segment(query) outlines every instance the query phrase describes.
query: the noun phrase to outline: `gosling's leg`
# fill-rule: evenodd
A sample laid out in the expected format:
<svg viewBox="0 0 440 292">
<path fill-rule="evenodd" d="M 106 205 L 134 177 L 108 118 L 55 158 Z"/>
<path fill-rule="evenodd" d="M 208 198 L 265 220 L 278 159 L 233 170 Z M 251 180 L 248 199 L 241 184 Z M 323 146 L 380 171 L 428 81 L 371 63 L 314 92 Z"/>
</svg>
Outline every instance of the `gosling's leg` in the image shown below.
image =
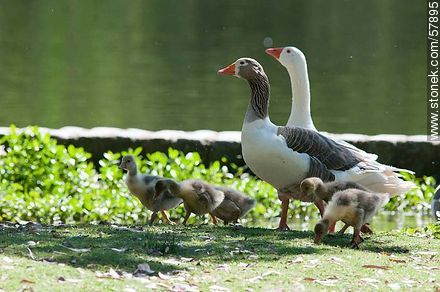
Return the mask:
<svg viewBox="0 0 440 292">
<path fill-rule="evenodd" d="M 362 233 L 369 234 L 373 234 L 373 232 L 371 228 L 370 228 L 368 223 L 367 223 L 363 225 L 360 230 Z"/>
<path fill-rule="evenodd" d="M 150 218 L 150 220 L 149 225 L 152 226 L 158 215 L 157 212 L 153 212 Z"/>
<path fill-rule="evenodd" d="M 354 249 L 359 249 L 359 244 L 364 241 L 360 234 L 360 229 L 359 227 L 355 227 L 354 230 L 352 242 L 352 246 L 350 246 Z"/>
<path fill-rule="evenodd" d="M 346 230 L 350 225 L 346 224 L 345 224 L 343 228 L 340 230 L 339 230 L 338 234 L 341 235 L 343 235 L 344 234 Z"/>
<path fill-rule="evenodd" d="M 167 223 L 171 225 L 175 225 L 175 222 L 171 221 L 169 217 L 165 211 L 163 210 L 160 211 L 164 219 Z"/>
<path fill-rule="evenodd" d="M 209 213 L 211 217 L 212 221 L 213 224 L 215 225 L 219 224 L 218 223 L 216 216 L 211 213 Z"/>
<path fill-rule="evenodd" d="M 185 215 L 184 219 L 182 223 L 184 225 L 186 225 L 187 221 L 189 218 L 191 214 L 190 210 L 189 212 L 188 210 Z"/>
</svg>

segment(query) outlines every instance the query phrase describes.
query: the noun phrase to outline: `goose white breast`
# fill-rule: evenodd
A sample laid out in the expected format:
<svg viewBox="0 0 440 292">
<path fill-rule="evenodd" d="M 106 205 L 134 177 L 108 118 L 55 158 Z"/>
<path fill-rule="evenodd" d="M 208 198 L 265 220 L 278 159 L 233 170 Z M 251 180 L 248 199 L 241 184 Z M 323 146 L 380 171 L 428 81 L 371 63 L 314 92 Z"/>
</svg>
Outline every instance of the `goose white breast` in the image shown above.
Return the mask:
<svg viewBox="0 0 440 292">
<path fill-rule="evenodd" d="M 299 181 L 305 177 L 309 169 L 310 159 L 307 154 L 295 152 L 287 147 L 285 139 L 277 134 L 278 127 L 271 122 L 268 117 L 264 119 L 258 119 L 251 122 L 243 122 L 241 141 L 242 139 L 242 151 L 243 157 L 246 163 L 257 176 L 273 185 L 277 189 L 285 188 L 293 183 L 291 182 Z"/>
</svg>

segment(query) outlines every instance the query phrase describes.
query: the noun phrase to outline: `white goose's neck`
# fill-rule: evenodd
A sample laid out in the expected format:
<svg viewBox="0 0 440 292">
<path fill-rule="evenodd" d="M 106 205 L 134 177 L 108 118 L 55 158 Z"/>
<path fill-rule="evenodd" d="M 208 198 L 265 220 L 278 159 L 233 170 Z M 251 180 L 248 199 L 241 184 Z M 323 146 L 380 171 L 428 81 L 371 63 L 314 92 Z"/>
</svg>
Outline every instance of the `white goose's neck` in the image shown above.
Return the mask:
<svg viewBox="0 0 440 292">
<path fill-rule="evenodd" d="M 312 120 L 310 106 L 310 86 L 307 69 L 307 65 L 304 59 L 304 64 L 300 64 L 290 65 L 287 69 L 290 77 L 292 92 L 292 99 L 291 112 L 287 124 L 289 126 L 297 126 L 306 128 L 316 130 Z"/>
</svg>

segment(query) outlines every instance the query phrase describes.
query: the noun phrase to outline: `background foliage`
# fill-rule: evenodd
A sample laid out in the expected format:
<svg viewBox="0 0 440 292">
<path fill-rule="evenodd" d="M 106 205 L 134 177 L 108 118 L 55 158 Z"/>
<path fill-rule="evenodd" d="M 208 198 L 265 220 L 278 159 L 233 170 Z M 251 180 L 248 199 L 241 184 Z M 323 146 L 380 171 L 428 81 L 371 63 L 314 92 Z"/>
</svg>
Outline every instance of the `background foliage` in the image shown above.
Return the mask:
<svg viewBox="0 0 440 292">
<path fill-rule="evenodd" d="M 39 221 L 43 223 L 104 222 L 123 224 L 146 223 L 150 212 L 143 207 L 138 200 L 130 195 L 123 180 L 124 173 L 118 168 L 120 158 L 127 153 L 135 155 L 141 172 L 182 180 L 190 178 L 199 178 L 215 184 L 227 185 L 245 192 L 259 202 L 247 218 L 255 220 L 264 220 L 279 216 L 280 208 L 275 190 L 268 184 L 246 173 L 243 168 L 230 164 L 225 160 L 213 162 L 210 166 L 205 166 L 196 152 L 186 154 L 174 149 L 169 149 L 168 153 L 155 152 L 144 157 L 140 155 L 142 148 L 120 153 L 107 152 L 99 162 L 99 166 L 95 166 L 89 160 L 92 156 L 81 148 L 61 145 L 47 134 L 42 134 L 37 127 L 30 127 L 19 133 L 13 125 L 10 134 L 0 138 L 0 144 L 3 149 L 0 153 L 0 220 L 15 221 L 26 220 Z M 406 195 L 393 198 L 387 206 L 386 210 L 404 212 L 429 212 L 431 199 L 435 188 L 435 180 L 431 177 L 416 178 L 406 173 L 405 180 L 413 180 L 420 188 L 410 192 Z M 316 209 L 312 204 L 293 201 L 290 216 L 310 218 L 318 215 Z M 171 212 L 172 217 L 180 217 L 183 213 L 183 208 L 179 207 Z M 200 220 L 193 216 L 191 220 Z"/>
</svg>

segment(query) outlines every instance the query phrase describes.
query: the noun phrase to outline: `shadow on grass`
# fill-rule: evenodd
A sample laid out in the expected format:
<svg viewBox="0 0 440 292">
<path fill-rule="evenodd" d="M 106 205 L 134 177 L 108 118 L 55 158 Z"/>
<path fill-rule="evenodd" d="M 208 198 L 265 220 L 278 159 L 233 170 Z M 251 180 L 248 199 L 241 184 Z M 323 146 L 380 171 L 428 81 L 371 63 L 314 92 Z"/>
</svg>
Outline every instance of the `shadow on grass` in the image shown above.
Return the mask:
<svg viewBox="0 0 440 292">
<path fill-rule="evenodd" d="M 146 242 L 151 238 L 151 234 L 142 232 L 142 234 L 128 231 L 123 231 L 115 229 L 111 233 L 111 227 L 107 226 L 77 225 L 79 226 L 45 227 L 36 230 L 23 228 L 18 229 L 14 228 L 0 229 L 0 252 L 28 258 L 33 256 L 35 260 L 51 262 L 62 263 L 76 267 L 91 269 L 101 269 L 105 270 L 112 267 L 128 272 L 134 272 L 138 264 L 144 263 L 148 262 L 150 266 L 153 270 L 165 272 L 178 269 L 175 265 L 162 263 L 160 259 L 151 258 L 147 261 L 144 255 L 148 255 L 149 250 L 146 246 Z M 32 256 L 31 255 L 28 248 L 32 251 Z"/>
<path fill-rule="evenodd" d="M 258 259 L 260 261 L 274 260 L 284 255 L 292 255 L 316 253 L 320 251 L 312 246 L 305 246 L 296 241 L 311 238 L 312 232 L 293 231 L 285 233 L 280 233 L 270 229 L 241 227 L 237 230 L 232 227 L 200 226 L 177 227 L 159 226 L 150 227 L 140 226 L 129 227 L 106 225 L 45 226 L 37 228 L 22 228 L 17 225 L 12 224 L 0 226 L 0 252 L 25 257 L 31 257 L 29 249 L 36 260 L 44 260 L 50 262 L 62 263 L 76 267 L 95 269 L 106 269 L 110 267 L 116 267 L 122 271 L 133 272 L 139 264 L 148 262 L 153 270 L 165 272 L 182 268 L 178 266 L 167 263 L 166 259 L 183 257 L 190 258 L 194 261 L 202 261 L 214 264 L 240 260 Z"/>
<path fill-rule="evenodd" d="M 278 232 L 271 229 L 241 227 L 237 229 L 231 226 L 225 227 L 208 225 L 180 226 L 171 227 L 167 226 L 131 226 L 97 225 L 49 226 L 37 228 L 19 228 L 15 225 L 0 225 L 0 253 L 12 254 L 24 257 L 31 257 L 28 247 L 36 260 L 43 260 L 51 262 L 63 263 L 75 267 L 106 270 L 111 267 L 128 272 L 134 272 L 138 264 L 148 263 L 154 271 L 166 272 L 183 268 L 177 261 L 168 261 L 172 258 L 180 262 L 182 256 L 188 260 L 216 265 L 231 261 L 270 261 L 277 260 L 284 256 L 290 256 L 325 252 L 320 246 L 312 245 L 313 231 L 300 231 Z M 386 244 L 378 245 L 373 242 L 365 241 L 360 249 L 372 252 L 404 252 L 404 248 Z M 337 236 L 325 236 L 324 244 L 345 248 L 350 248 L 351 235 Z"/>
<path fill-rule="evenodd" d="M 389 242 L 383 240 L 379 242 L 374 239 L 375 235 L 370 236 L 365 236 L 364 239 L 365 239 L 360 245 L 360 250 L 365 251 L 376 253 L 400 253 L 404 254 L 409 252 L 408 248 L 392 244 Z M 324 237 L 322 243 L 331 246 L 343 248 L 351 248 L 351 244 L 352 236 L 351 234 L 337 235 L 339 234 L 331 234 Z"/>
</svg>

